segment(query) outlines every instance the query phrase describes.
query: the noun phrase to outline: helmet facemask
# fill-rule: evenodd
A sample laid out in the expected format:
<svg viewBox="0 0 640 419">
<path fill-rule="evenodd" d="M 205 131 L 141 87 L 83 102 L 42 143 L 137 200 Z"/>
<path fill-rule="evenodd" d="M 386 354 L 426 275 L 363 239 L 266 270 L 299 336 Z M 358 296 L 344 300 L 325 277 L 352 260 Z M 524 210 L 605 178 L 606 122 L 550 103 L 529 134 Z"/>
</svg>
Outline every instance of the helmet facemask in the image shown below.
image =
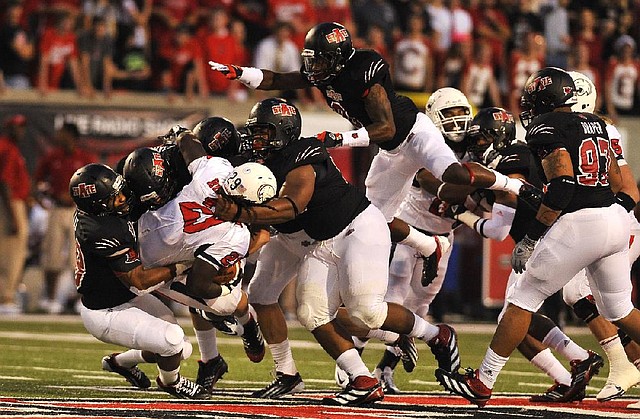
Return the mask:
<svg viewBox="0 0 640 419">
<path fill-rule="evenodd" d="M 303 49 L 301 54 L 304 67 L 304 73 L 308 80 L 314 85 L 326 85 L 341 71 L 344 66 L 342 63 L 344 61 L 340 50 L 322 52 L 318 52 L 311 49 Z"/>
</svg>

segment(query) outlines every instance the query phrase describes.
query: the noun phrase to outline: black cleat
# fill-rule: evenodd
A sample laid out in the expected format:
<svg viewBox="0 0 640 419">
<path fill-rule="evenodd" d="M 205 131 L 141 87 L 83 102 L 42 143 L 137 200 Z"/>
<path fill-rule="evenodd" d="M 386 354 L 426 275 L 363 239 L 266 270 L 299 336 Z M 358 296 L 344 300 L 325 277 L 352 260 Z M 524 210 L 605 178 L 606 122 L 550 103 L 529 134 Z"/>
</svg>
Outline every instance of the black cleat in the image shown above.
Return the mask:
<svg viewBox="0 0 640 419">
<path fill-rule="evenodd" d="M 343 406 L 357 406 L 371 403 L 382 400 L 384 397 L 384 393 L 381 385 L 377 378 L 362 375 L 354 378 L 347 386 L 344 390 L 338 393 L 333 397 L 322 399 L 322 403 L 326 405 Z"/>
<path fill-rule="evenodd" d="M 144 372 L 136 366 L 129 368 L 123 367 L 117 364 L 115 357 L 119 353 L 114 353 L 110 355 L 102 358 L 102 369 L 106 371 L 118 373 L 122 376 L 133 386 L 142 389 L 147 389 L 151 386 L 151 382 Z"/>
<path fill-rule="evenodd" d="M 418 351 L 415 342 L 414 338 L 406 335 L 400 335 L 400 336 L 394 345 L 398 347 L 401 351 L 400 357 L 404 370 L 409 373 L 413 371 L 417 365 L 418 357 Z"/>
<path fill-rule="evenodd" d="M 158 387 L 162 390 L 178 398 L 187 399 L 210 399 L 210 394 L 202 386 L 192 381 L 181 376 L 180 375 L 175 383 L 168 385 L 163 384 L 159 377 L 156 380 Z"/>
<path fill-rule="evenodd" d="M 295 375 L 288 375 L 277 371 L 275 379 L 263 389 L 256 391 L 251 394 L 251 397 L 258 398 L 263 398 L 270 399 L 279 398 L 285 395 L 292 394 L 302 391 L 304 388 L 304 383 L 298 371 Z"/>
<path fill-rule="evenodd" d="M 445 324 L 441 324 L 437 326 L 439 329 L 439 334 L 427 342 L 436 359 L 439 368 L 451 372 L 457 372 L 460 367 L 460 359 L 456 331 L 450 326 Z"/>
<path fill-rule="evenodd" d="M 228 365 L 222 357 L 223 356 L 220 355 L 206 362 L 198 361 L 198 365 L 199 365 L 196 383 L 200 385 L 209 393 L 213 392 L 213 388 L 217 382 L 228 370 Z"/>
<path fill-rule="evenodd" d="M 263 336 L 260 330 L 258 322 L 252 317 L 247 324 L 244 325 L 244 332 L 241 336 L 243 342 L 245 353 L 250 360 L 255 363 L 259 363 L 264 358 L 265 352 L 265 345 Z"/>
<path fill-rule="evenodd" d="M 435 373 L 437 379 L 445 389 L 464 398 L 480 407 L 484 407 L 490 399 L 492 394 L 492 390 L 488 388 L 482 383 L 478 377 L 478 370 L 467 369 L 464 375 L 457 372 L 451 372 L 438 368 Z"/>
<path fill-rule="evenodd" d="M 530 397 L 529 401 L 532 402 L 560 403 L 564 403 L 583 400 L 585 396 L 585 389 L 570 397 L 569 394 L 572 388 L 568 386 L 557 382 L 543 393 L 538 395 L 534 395 Z"/>
<path fill-rule="evenodd" d="M 573 400 L 583 392 L 588 384 L 592 377 L 598 374 L 600 370 L 604 365 L 604 361 L 602 357 L 596 353 L 588 349 L 589 356 L 584 360 L 572 360 L 570 363 L 572 380 L 571 387 L 567 395 L 568 399 Z"/>
</svg>

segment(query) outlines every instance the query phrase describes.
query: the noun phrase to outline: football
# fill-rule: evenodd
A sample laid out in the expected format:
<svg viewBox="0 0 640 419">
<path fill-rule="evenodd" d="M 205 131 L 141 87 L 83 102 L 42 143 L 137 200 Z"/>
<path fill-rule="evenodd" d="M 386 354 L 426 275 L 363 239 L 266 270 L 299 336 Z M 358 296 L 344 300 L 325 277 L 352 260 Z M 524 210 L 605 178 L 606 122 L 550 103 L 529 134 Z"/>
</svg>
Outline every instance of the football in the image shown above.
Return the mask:
<svg viewBox="0 0 640 419">
<path fill-rule="evenodd" d="M 233 196 L 238 196 L 254 203 L 263 203 L 276 196 L 277 184 L 275 177 L 269 168 L 261 164 L 257 163 L 249 162 L 236 167 L 231 175 L 225 181 L 223 186 L 226 193 Z"/>
</svg>

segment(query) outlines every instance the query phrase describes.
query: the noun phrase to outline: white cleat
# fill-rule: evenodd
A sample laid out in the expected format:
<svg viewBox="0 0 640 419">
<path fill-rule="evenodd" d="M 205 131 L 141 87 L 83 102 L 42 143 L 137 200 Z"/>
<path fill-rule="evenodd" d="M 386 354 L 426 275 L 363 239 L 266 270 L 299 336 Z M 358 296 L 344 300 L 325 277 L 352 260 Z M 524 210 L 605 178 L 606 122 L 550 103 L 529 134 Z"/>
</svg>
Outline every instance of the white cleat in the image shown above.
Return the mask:
<svg viewBox="0 0 640 419">
<path fill-rule="evenodd" d="M 605 385 L 596 396 L 596 398 L 599 402 L 603 402 L 618 398 L 625 394 L 627 390 L 640 382 L 640 372 L 634 365 L 627 361 L 628 365 L 620 366 L 616 364 L 611 369 Z"/>
</svg>

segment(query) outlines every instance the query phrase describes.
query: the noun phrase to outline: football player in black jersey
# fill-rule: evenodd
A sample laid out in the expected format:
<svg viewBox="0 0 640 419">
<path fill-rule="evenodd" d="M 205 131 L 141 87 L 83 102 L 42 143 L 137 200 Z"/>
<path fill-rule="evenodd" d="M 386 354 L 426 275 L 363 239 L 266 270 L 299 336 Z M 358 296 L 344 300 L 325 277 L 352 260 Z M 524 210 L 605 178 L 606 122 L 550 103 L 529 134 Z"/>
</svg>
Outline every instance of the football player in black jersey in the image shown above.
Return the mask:
<svg viewBox="0 0 640 419">
<path fill-rule="evenodd" d="M 548 318 L 535 312 L 527 335 L 518 347 L 519 351 L 534 365 L 554 379 L 555 383 L 544 394 L 531 396 L 530 401 L 543 402 L 557 402 L 561 403 L 582 400 L 585 396 L 585 389 L 593 375 L 597 373 L 602 364 L 602 357 L 579 346 L 574 342 Z M 475 161 L 491 166 L 505 175 L 521 177 L 537 187 L 542 187 L 531 151 L 524 142 L 516 141 L 515 121 L 511 113 L 502 108 L 491 107 L 479 110 L 469 125 L 466 141 L 470 154 Z M 518 201 L 516 196 L 502 191 L 482 191 L 493 203 L 491 210 L 492 215 L 490 219 L 483 218 L 468 210 L 464 211 L 458 210 L 452 217 L 471 228 L 484 237 L 501 241 L 509 235 L 517 242 L 523 238 L 536 214 L 536 209 L 525 203 Z M 573 367 L 571 374 L 554 356 L 547 347 L 551 347 L 571 362 Z M 507 296 L 521 275 L 511 271 L 506 288 Z M 509 211 L 516 211 L 508 218 L 499 214 Z M 507 304 L 505 298 L 505 307 L 498 317 L 500 321 Z M 590 374 L 582 374 L 587 369 Z"/>
<path fill-rule="evenodd" d="M 322 92 L 329 107 L 355 126 L 355 130 L 338 133 L 323 132 L 317 136 L 328 147 L 342 146 L 365 147 L 371 143 L 379 146 L 380 150 L 374 158 L 365 181 L 368 199 L 381 210 L 389 224 L 393 241 L 403 243 L 415 248 L 423 255 L 438 258 L 440 244 L 446 237 L 425 235 L 401 220 L 394 219 L 394 215 L 409 189 L 415 173 L 424 167 L 439 179 L 450 183 L 510 191 L 519 194 L 523 184 L 520 180 L 510 178 L 473 163 L 460 164 L 451 150 L 444 142 L 442 135 L 427 116 L 419 110 L 409 98 L 397 95 L 393 87 L 388 65 L 378 53 L 372 50 L 353 49 L 350 32 L 340 23 L 326 22 L 317 25 L 307 33 L 302 54 L 304 64 L 299 72 L 281 73 L 255 68 L 209 62 L 212 69 L 255 89 L 267 90 L 300 89 L 314 86 Z"/>
<path fill-rule="evenodd" d="M 298 271 L 298 319 L 314 336 L 350 377 L 350 384 L 334 398 L 325 399 L 326 404 L 357 405 L 382 399 L 384 395 L 378 380 L 373 377 L 355 349 L 350 334 L 336 319 L 337 311 L 343 303 L 353 323 L 361 329 L 382 329 L 418 338 L 429 343 L 441 368 L 454 371 L 460 367 L 456 336 L 452 329 L 433 325 L 399 305 L 384 303 L 384 296 L 388 279 L 388 263 L 391 244 L 384 217 L 359 189 L 347 183 L 329 155 L 324 145 L 315 138 L 299 138 L 301 131 L 301 117 L 296 107 L 281 99 L 272 98 L 256 103 L 246 123 L 256 152 L 262 155 L 264 162 L 275 174 L 280 189 L 278 197 L 263 205 L 242 206 L 222 196 L 218 200 L 215 213 L 221 219 L 251 223 L 273 224 L 276 228 L 293 220 L 316 242 L 305 257 Z"/>
<path fill-rule="evenodd" d="M 547 190 L 534 220 L 530 223 L 524 238 L 517 243 L 512 254 L 512 265 L 515 271 L 525 273 L 507 297 L 508 305 L 495 333 L 480 368 L 462 375 L 438 369 L 435 374 L 444 387 L 481 407 L 489 401 L 497 377 L 513 351 L 523 340 L 529 327 L 532 313 L 536 312 L 547 297 L 558 291 L 580 271 L 586 269 L 595 300 L 602 315 L 615 324 L 635 341 L 640 343 L 640 313 L 631 302 L 631 286 L 628 263 L 628 243 L 630 232 L 627 211 L 617 203 L 608 178 L 620 177 L 618 164 L 612 156 L 605 121 L 593 114 L 572 112 L 571 107 L 577 102 L 575 85 L 569 73 L 557 68 L 548 67 L 538 71 L 530 76 L 523 89 L 521 121 L 527 131 L 526 140 L 540 168 L 539 173 L 547 184 Z"/>
<path fill-rule="evenodd" d="M 102 363 L 103 369 L 115 372 L 123 376 L 133 385 L 140 388 L 150 388 L 150 381 L 136 365 L 145 362 L 157 362 L 159 374 L 156 381 L 161 389 L 179 398 L 202 399 L 210 397 L 202 387 L 179 374 L 181 360 L 190 357 L 192 347 L 170 309 L 147 291 L 177 276 L 176 265 L 144 269 L 138 255 L 138 243 L 133 225 L 124 218 L 129 210 L 129 193 L 123 178 L 106 165 L 90 164 L 77 170 L 70 180 L 69 192 L 77 206 L 75 217 L 76 259 L 75 278 L 82 303 L 80 313 L 86 328 L 93 336 L 107 343 L 133 348 L 125 352 L 104 357 Z M 150 329 L 155 333 L 146 333 Z"/>
</svg>

